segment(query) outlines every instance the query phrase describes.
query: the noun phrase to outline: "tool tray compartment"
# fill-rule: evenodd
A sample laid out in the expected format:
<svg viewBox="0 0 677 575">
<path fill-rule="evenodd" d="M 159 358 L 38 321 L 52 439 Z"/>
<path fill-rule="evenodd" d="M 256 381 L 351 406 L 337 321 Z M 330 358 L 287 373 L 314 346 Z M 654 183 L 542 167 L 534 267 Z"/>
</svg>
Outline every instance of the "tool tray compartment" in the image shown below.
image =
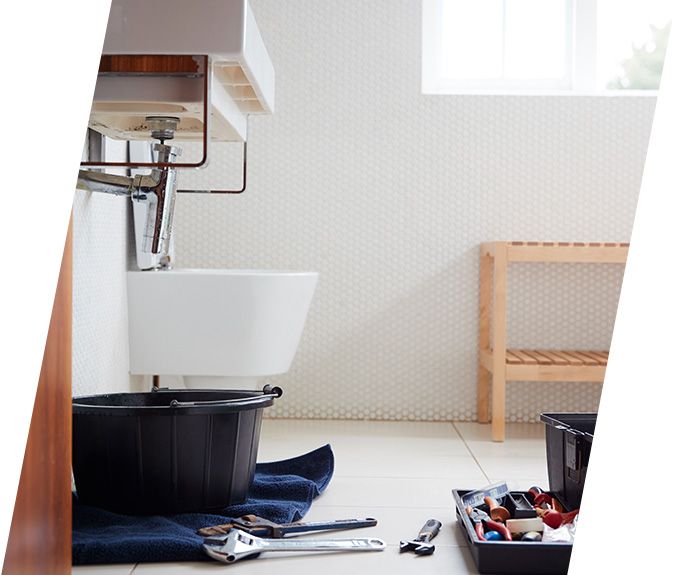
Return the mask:
<svg viewBox="0 0 677 575">
<path fill-rule="evenodd" d="M 468 541 L 470 551 L 477 566 L 479 573 L 499 575 L 505 574 L 526 575 L 534 574 L 563 575 L 567 573 L 573 545 L 569 543 L 544 542 L 500 541 L 482 541 L 478 538 L 473 525 L 465 510 L 462 498 L 472 491 L 468 490 L 453 490 L 458 525 L 465 535 Z M 565 509 L 570 510 L 568 506 L 558 499 Z M 525 495 L 525 492 L 511 492 Z"/>
</svg>

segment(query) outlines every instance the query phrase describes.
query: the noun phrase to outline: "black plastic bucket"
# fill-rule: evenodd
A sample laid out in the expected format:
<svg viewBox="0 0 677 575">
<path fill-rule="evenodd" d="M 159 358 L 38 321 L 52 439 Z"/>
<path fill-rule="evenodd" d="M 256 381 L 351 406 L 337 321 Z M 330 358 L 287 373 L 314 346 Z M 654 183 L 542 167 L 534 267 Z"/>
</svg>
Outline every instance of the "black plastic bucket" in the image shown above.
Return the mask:
<svg viewBox="0 0 677 575">
<path fill-rule="evenodd" d="M 271 389 L 267 387 L 262 392 L 234 390 L 164 390 L 145 393 L 123 393 L 73 398 L 73 473 L 80 503 L 127 514 L 195 512 L 215 511 L 244 501 L 248 494 L 255 468 L 263 409 L 272 405 L 281 392 L 278 388 Z"/>
</svg>

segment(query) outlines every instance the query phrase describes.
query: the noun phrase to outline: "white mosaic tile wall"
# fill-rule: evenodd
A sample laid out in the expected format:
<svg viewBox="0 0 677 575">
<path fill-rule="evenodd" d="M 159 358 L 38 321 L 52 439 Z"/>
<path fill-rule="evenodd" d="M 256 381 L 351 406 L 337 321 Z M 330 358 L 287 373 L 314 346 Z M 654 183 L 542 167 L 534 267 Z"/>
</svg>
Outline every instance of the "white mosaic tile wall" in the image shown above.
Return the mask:
<svg viewBox="0 0 677 575">
<path fill-rule="evenodd" d="M 131 206 L 128 199 L 99 193 L 95 194 L 78 190 L 74 192 L 73 212 L 73 371 L 72 392 L 74 396 L 92 394 L 132 391 L 139 388 L 140 378 L 129 378 L 129 364 L 126 279 L 126 271 L 134 260 L 134 247 L 131 226 Z M 125 157 L 110 157 L 111 160 L 121 160 Z"/>
<path fill-rule="evenodd" d="M 654 98 L 420 96 L 420 14 L 417 0 L 328 3 L 305 0 L 251 0 L 277 73 L 277 111 L 272 116 L 251 119 L 248 191 L 240 197 L 179 196 L 176 218 L 178 264 L 183 266 L 312 269 L 322 274 L 300 349 L 290 373 L 275 379 L 287 392 L 272 413 L 276 417 L 321 417 L 407 419 L 474 419 L 476 361 L 477 245 L 492 239 L 629 240 L 654 105 Z M 74 394 L 128 391 L 139 384 L 128 375 L 125 273 L 133 260 L 128 202 L 120 198 L 76 192 L 74 206 Z M 520 265 L 511 268 L 509 317 L 512 346 L 608 347 L 623 270 L 616 266 Z M 542 410 L 595 410 L 601 386 L 594 384 L 536 384 L 511 382 L 508 393 L 507 414 L 512 421 L 532 420 Z M 219 188 L 239 185 L 239 148 L 231 145 L 224 161 L 215 164 Z M 190 187 L 190 177 L 182 175 L 181 187 Z"/>
<path fill-rule="evenodd" d="M 419 419 L 475 419 L 478 244 L 488 240 L 629 240 L 655 102 L 651 97 L 523 97 L 421 96 L 420 91 L 420 3 L 416 0 L 320 2 L 313 0 L 252 0 L 253 9 L 277 72 L 276 114 L 250 120 L 249 187 L 243 196 L 179 196 L 176 217 L 177 262 L 179 266 L 318 270 L 321 278 L 293 370 L 275 379 L 287 392 L 272 413 L 276 417 Z M 509 317 L 512 345 L 608 347 L 622 275 L 620 267 L 521 265 L 512 268 Z M 507 412 L 511 421 L 533 420 L 542 410 L 596 410 L 599 384 L 509 384 Z M 240 173 L 235 155 L 226 161 L 233 178 L 218 178 L 219 187 L 238 185 Z M 181 187 L 190 187 L 190 178 L 182 175 Z"/>
<path fill-rule="evenodd" d="M 107 195 L 76 191 L 74 196 L 73 261 L 73 395 L 119 391 L 127 391 L 129 387 L 127 329 L 126 292 L 128 203 L 125 199 Z"/>
</svg>

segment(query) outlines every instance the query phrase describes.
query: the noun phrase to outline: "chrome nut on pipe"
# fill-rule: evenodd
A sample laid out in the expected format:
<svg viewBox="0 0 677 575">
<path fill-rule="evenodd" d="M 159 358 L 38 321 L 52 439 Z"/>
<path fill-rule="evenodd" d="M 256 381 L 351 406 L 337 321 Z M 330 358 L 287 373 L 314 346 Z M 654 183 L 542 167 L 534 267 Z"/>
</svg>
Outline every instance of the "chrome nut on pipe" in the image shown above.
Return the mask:
<svg viewBox="0 0 677 575">
<path fill-rule="evenodd" d="M 152 138 L 163 142 L 166 140 L 172 139 L 180 121 L 180 118 L 168 116 L 148 116 L 144 119 L 151 132 Z"/>
<path fill-rule="evenodd" d="M 144 228 L 138 235 L 140 251 L 147 254 L 160 255 L 158 262 L 143 266 L 139 263 L 142 269 L 167 267 L 169 261 L 174 207 L 177 190 L 177 170 L 171 165 L 181 153 L 181 149 L 175 146 L 167 145 L 163 142 L 172 138 L 180 120 L 175 117 L 148 117 L 146 119 L 154 138 L 159 139 L 161 143 L 154 143 L 153 150 L 159 164 L 167 164 L 162 167 L 153 168 L 149 175 L 138 175 L 134 177 L 113 175 L 100 172 L 80 170 L 77 187 L 86 191 L 108 193 L 118 195 L 130 196 L 135 205 L 135 210 L 141 210 L 139 219 Z"/>
</svg>

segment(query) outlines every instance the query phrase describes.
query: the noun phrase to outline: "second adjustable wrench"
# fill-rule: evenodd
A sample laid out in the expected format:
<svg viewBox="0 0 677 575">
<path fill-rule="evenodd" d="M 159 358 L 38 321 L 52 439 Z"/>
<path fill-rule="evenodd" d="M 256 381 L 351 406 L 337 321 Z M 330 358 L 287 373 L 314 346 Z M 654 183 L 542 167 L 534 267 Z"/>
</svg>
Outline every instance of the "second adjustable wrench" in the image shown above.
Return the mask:
<svg viewBox="0 0 677 575">
<path fill-rule="evenodd" d="M 404 540 L 400 541 L 400 552 L 412 551 L 418 555 L 430 555 L 435 552 L 435 547 L 430 541 L 438 534 L 442 524 L 437 520 L 430 518 L 420 530 L 415 540 Z"/>
<path fill-rule="evenodd" d="M 386 547 L 385 541 L 376 538 L 308 540 L 304 539 L 266 539 L 257 537 L 233 528 L 228 534 L 219 538 L 209 538 L 204 541 L 203 548 L 208 555 L 214 559 L 226 563 L 232 563 L 249 556 L 257 555 L 263 552 L 276 551 L 284 552 L 295 551 L 301 552 L 316 551 L 383 551 Z"/>
</svg>

